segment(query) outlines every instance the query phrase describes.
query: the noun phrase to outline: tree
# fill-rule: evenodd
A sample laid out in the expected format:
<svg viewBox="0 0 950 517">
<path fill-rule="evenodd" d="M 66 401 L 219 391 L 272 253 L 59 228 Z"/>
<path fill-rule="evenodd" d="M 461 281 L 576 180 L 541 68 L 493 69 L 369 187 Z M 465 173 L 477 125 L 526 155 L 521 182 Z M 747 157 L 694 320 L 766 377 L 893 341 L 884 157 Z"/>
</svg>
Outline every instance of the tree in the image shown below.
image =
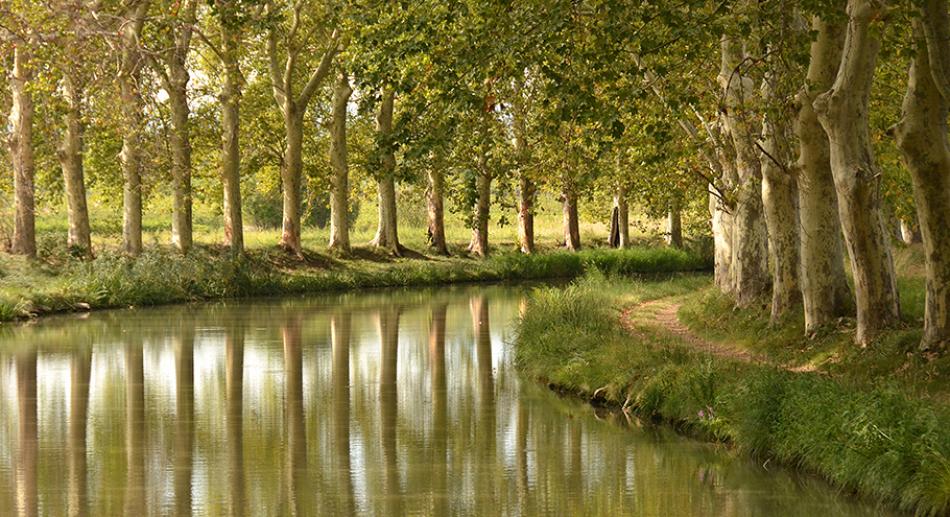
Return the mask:
<svg viewBox="0 0 950 517">
<path fill-rule="evenodd" d="M 15 44 L 13 55 L 13 66 L 10 77 L 12 97 L 9 145 L 14 174 L 14 186 L 15 220 L 11 252 L 33 258 L 36 254 L 35 217 L 35 194 L 34 189 L 35 169 L 33 147 L 33 128 L 34 106 L 32 93 L 30 89 L 33 76 L 30 42 L 21 38 Z"/>
<path fill-rule="evenodd" d="M 197 20 L 196 15 L 198 0 L 161 0 L 159 4 L 161 12 L 158 22 L 160 49 L 156 51 L 157 57 L 151 60 L 152 68 L 156 71 L 167 94 L 171 113 L 171 131 L 169 136 L 172 164 L 172 223 L 171 238 L 173 246 L 183 253 L 187 253 L 193 244 L 192 210 L 192 154 L 190 110 L 188 102 L 188 86 L 190 78 L 187 61 Z"/>
<path fill-rule="evenodd" d="M 149 0 L 130 0 L 121 7 L 118 18 L 120 65 L 118 77 L 122 122 L 122 147 L 120 158 L 124 180 L 123 199 L 123 243 L 125 252 L 133 257 L 142 253 L 142 201 L 143 137 L 145 123 L 143 114 L 142 79 L 141 75 L 143 60 L 140 46 L 143 26 L 149 6 Z"/>
<path fill-rule="evenodd" d="M 281 179 L 283 194 L 283 215 L 281 245 L 287 251 L 298 255 L 302 254 L 301 239 L 301 188 L 304 115 L 311 100 L 331 71 L 333 61 L 340 49 L 339 32 L 324 21 L 311 19 L 319 13 L 325 18 L 329 18 L 329 13 L 321 13 L 310 3 L 303 0 L 294 0 L 285 3 L 283 7 L 276 7 L 273 1 L 268 2 L 269 13 L 279 19 L 270 25 L 267 36 L 267 53 L 274 98 L 283 115 L 286 143 L 281 170 Z M 318 63 L 308 75 L 300 91 L 296 93 L 296 84 L 303 65 L 316 47 L 322 47 L 323 51 Z M 317 46 L 313 40 L 321 41 Z"/>
<path fill-rule="evenodd" d="M 900 316 L 896 280 L 889 239 L 882 213 L 880 185 L 881 173 L 875 161 L 870 139 L 868 120 L 868 100 L 880 44 L 879 32 L 881 5 L 875 0 L 849 0 L 847 7 L 849 20 L 842 58 L 832 88 L 815 99 L 814 109 L 829 138 L 831 167 L 837 194 L 839 214 L 854 276 L 857 317 L 856 342 L 862 346 L 868 345 L 881 330 L 899 322 Z"/>
<path fill-rule="evenodd" d="M 853 302 L 844 267 L 843 245 L 841 241 L 841 227 L 838 217 L 838 202 L 831 168 L 829 140 L 821 125 L 813 108 L 816 92 L 826 92 L 833 84 L 843 48 L 846 21 L 840 12 L 824 16 L 813 15 L 811 25 L 817 37 L 810 43 L 810 56 L 806 80 L 796 97 L 799 110 L 794 129 L 799 143 L 798 169 L 799 173 L 798 189 L 801 226 L 800 236 L 801 284 L 806 332 L 811 333 L 846 314 Z"/>
<path fill-rule="evenodd" d="M 340 70 L 334 88 L 330 131 L 331 135 L 330 158 L 332 168 L 331 189 L 331 213 L 329 249 L 338 251 L 344 254 L 350 253 L 349 224 L 348 220 L 349 206 L 349 173 L 347 151 L 347 133 L 346 126 L 348 101 L 353 91 L 350 86 L 348 76 L 344 70 Z"/>
<path fill-rule="evenodd" d="M 924 333 L 921 343 L 921 350 L 945 348 L 950 340 L 950 145 L 947 120 L 950 114 L 950 18 L 946 2 L 938 0 L 926 0 L 919 3 L 918 19 L 914 20 L 915 55 L 910 68 L 908 85 L 903 104 L 903 117 L 896 132 L 898 143 L 912 178 L 918 218 L 925 251 L 926 265 L 926 296 L 924 320 Z"/>
<path fill-rule="evenodd" d="M 393 117 L 395 97 L 394 91 L 389 87 L 384 87 L 382 91 L 378 114 L 376 120 L 376 151 L 378 206 L 378 225 L 376 234 L 372 242 L 374 247 L 383 249 L 395 256 L 401 256 L 401 251 L 398 236 L 398 223 L 395 182 L 396 162 L 393 138 Z"/>
</svg>

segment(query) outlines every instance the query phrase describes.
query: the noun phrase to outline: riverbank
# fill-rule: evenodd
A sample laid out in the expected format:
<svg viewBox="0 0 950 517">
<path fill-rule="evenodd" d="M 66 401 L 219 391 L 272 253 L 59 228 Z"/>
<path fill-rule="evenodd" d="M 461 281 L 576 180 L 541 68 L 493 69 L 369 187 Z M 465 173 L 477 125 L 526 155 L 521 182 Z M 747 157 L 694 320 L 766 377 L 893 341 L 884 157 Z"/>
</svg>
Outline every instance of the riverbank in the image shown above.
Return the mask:
<svg viewBox="0 0 950 517">
<path fill-rule="evenodd" d="M 87 261 L 62 256 L 32 261 L 0 253 L 0 322 L 32 317 L 49 313 L 163 304 L 212 299 L 306 293 L 363 288 L 419 286 L 471 282 L 572 278 L 594 269 L 625 274 L 647 274 L 700 270 L 708 268 L 706 260 L 694 254 L 669 248 L 589 249 L 576 252 L 554 251 L 527 256 L 516 253 L 500 253 L 483 260 L 460 257 L 441 257 L 411 254 L 409 258 L 394 258 L 359 249 L 349 258 L 309 252 L 299 259 L 274 248 L 253 249 L 236 258 L 220 247 L 200 246 L 183 256 L 169 249 L 155 247 L 134 260 L 118 253 L 102 252 L 96 259 Z"/>
<path fill-rule="evenodd" d="M 940 515 L 950 511 L 950 387 L 946 358 L 918 357 L 911 353 L 917 341 L 913 331 L 899 329 L 883 337 L 878 345 L 862 351 L 850 344 L 850 322 L 846 321 L 813 340 L 805 340 L 795 317 L 777 327 L 769 327 L 767 310 L 760 308 L 736 311 L 710 287 L 708 276 L 681 276 L 665 282 L 632 282 L 593 274 L 564 289 L 541 289 L 530 300 L 518 329 L 516 359 L 522 372 L 551 386 L 600 403 L 619 406 L 643 419 L 669 422 L 682 431 L 702 439 L 726 443 L 762 459 L 763 465 L 775 460 L 816 473 L 845 490 L 923 515 Z M 628 318 L 628 329 L 620 323 L 623 308 L 633 315 L 643 302 L 661 299 L 682 304 L 678 318 L 692 334 L 688 336 L 662 327 L 652 318 Z M 901 282 L 908 318 L 915 317 L 919 285 L 913 278 Z M 734 350 L 735 354 L 717 353 L 696 344 L 694 337 Z"/>
</svg>

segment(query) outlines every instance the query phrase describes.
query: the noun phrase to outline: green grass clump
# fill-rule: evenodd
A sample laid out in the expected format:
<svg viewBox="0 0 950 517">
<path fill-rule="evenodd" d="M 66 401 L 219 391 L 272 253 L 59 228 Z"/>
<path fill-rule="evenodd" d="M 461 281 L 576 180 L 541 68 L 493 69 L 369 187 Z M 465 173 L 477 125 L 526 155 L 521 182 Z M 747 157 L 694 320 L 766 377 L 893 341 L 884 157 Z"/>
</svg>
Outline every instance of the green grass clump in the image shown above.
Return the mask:
<svg viewBox="0 0 950 517">
<path fill-rule="evenodd" d="M 164 247 L 153 247 L 136 259 L 105 251 L 92 261 L 78 260 L 53 248 L 37 262 L 0 254 L 0 321 L 47 313 L 81 309 L 138 306 L 256 295 L 277 295 L 364 288 L 422 286 L 466 282 L 533 280 L 575 277 L 596 269 L 647 275 L 704 268 L 707 262 L 692 254 L 667 248 L 591 249 L 578 253 L 555 251 L 527 256 L 516 252 L 499 253 L 484 260 L 417 256 L 413 258 L 395 259 L 360 250 L 350 259 L 307 252 L 304 259 L 295 258 L 273 248 L 253 249 L 236 258 L 221 247 L 197 246 L 186 257 Z"/>
<path fill-rule="evenodd" d="M 658 283 L 626 281 L 594 274 L 565 289 L 544 288 L 534 292 L 517 330 L 516 362 L 526 374 L 576 394 L 627 406 L 645 418 L 662 419 L 700 437 L 732 443 L 741 450 L 815 472 L 845 489 L 928 516 L 950 512 L 950 407 L 917 396 L 886 376 L 864 380 L 821 373 L 794 373 L 780 368 L 717 357 L 692 349 L 673 336 L 644 327 L 635 337 L 618 326 L 618 307 L 633 302 L 694 291 L 708 286 L 708 279 L 682 276 Z"/>
</svg>

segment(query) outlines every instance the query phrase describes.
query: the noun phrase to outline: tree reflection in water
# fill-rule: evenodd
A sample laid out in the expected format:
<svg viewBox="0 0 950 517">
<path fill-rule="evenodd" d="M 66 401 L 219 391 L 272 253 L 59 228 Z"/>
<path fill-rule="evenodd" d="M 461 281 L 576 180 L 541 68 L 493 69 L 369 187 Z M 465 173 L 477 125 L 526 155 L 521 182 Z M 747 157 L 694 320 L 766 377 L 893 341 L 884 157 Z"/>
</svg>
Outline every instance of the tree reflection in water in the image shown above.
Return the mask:
<svg viewBox="0 0 950 517">
<path fill-rule="evenodd" d="M 522 288 L 474 287 L 256 302 L 228 303 L 94 314 L 83 321 L 60 318 L 6 332 L 0 340 L 0 508 L 15 508 L 20 515 L 210 514 L 227 515 L 422 515 L 487 514 L 684 515 L 813 514 L 862 515 L 881 512 L 841 497 L 821 484 L 775 468 L 768 472 L 740 456 L 678 437 L 661 429 L 628 429 L 622 417 L 595 415 L 589 407 L 553 396 L 542 386 L 520 381 L 512 364 L 511 336 L 526 291 Z"/>
</svg>

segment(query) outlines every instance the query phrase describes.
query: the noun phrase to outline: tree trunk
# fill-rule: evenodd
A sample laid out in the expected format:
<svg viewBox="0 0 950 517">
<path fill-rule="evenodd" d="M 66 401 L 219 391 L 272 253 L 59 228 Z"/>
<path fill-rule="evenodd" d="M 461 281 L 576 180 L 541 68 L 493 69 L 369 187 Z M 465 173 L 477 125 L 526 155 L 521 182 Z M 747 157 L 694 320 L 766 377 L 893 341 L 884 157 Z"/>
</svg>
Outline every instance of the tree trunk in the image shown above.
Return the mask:
<svg viewBox="0 0 950 517">
<path fill-rule="evenodd" d="M 904 244 L 909 245 L 922 243 L 922 235 L 918 226 L 914 224 L 914 222 L 905 218 L 899 220 L 900 229 L 900 239 Z"/>
<path fill-rule="evenodd" d="M 129 6 L 128 19 L 124 20 L 120 30 L 121 42 L 121 67 L 119 75 L 120 98 L 122 119 L 122 145 L 120 159 L 124 182 L 123 197 L 123 235 L 124 251 L 131 256 L 136 256 L 142 253 L 142 136 L 144 129 L 143 101 L 140 89 L 142 57 L 138 47 L 148 0 L 141 0 Z"/>
<path fill-rule="evenodd" d="M 675 248 L 679 249 L 683 248 L 682 218 L 681 207 L 681 203 L 678 197 L 674 197 L 671 201 L 667 219 L 667 244 Z"/>
<path fill-rule="evenodd" d="M 530 254 L 534 253 L 536 249 L 535 245 L 534 224 L 536 187 L 534 183 L 523 171 L 519 178 L 518 205 L 518 233 L 519 247 L 522 254 Z"/>
<path fill-rule="evenodd" d="M 927 0 L 921 4 L 921 18 L 915 21 L 916 54 L 910 69 L 908 88 L 904 99 L 902 120 L 897 131 L 897 140 L 912 179 L 920 229 L 926 257 L 926 299 L 921 350 L 944 349 L 950 341 L 950 146 L 947 119 L 950 114 L 950 70 L 943 68 L 950 60 L 947 42 L 950 37 L 950 23 L 946 2 L 942 0 Z"/>
<path fill-rule="evenodd" d="M 814 108 L 830 140 L 831 165 L 839 204 L 839 213 L 854 275 L 857 312 L 856 342 L 865 347 L 883 329 L 899 322 L 900 316 L 895 274 L 889 240 L 882 215 L 880 185 L 881 173 L 874 159 L 869 132 L 868 103 L 880 41 L 870 24 L 880 18 L 880 7 L 874 0 L 848 0 L 849 23 L 842 59 L 833 88 L 815 99 Z"/>
<path fill-rule="evenodd" d="M 762 177 L 762 196 L 769 241 L 769 255 L 772 268 L 771 322 L 777 322 L 802 301 L 799 283 L 800 265 L 799 209 L 797 203 L 798 195 L 796 181 L 791 171 L 791 150 L 788 139 L 788 129 L 782 115 L 773 118 L 767 114 L 763 129 L 763 151 L 761 159 Z"/>
<path fill-rule="evenodd" d="M 63 81 L 63 91 L 66 104 L 63 138 L 58 153 L 63 174 L 66 197 L 68 228 L 67 245 L 85 258 L 91 258 L 91 235 L 84 180 L 83 153 L 82 92 L 74 79 L 67 71 Z"/>
<path fill-rule="evenodd" d="M 288 98 L 283 109 L 286 137 L 286 144 L 281 172 L 283 205 L 282 232 L 280 246 L 285 250 L 298 256 L 302 256 L 301 234 L 301 181 L 303 165 L 302 158 L 303 130 L 303 112 L 297 109 Z"/>
<path fill-rule="evenodd" d="M 581 245 L 579 230 L 578 203 L 576 190 L 569 180 L 565 184 L 562 194 L 563 226 L 565 242 L 565 248 L 569 250 L 576 251 L 580 249 Z"/>
<path fill-rule="evenodd" d="M 33 129 L 34 107 L 32 95 L 29 89 L 33 76 L 30 53 L 23 45 L 18 45 L 14 48 L 13 63 L 13 72 L 10 80 L 12 95 L 9 144 L 14 174 L 14 196 L 15 215 L 12 253 L 32 257 L 36 256 L 35 219 L 35 202 L 34 181 L 35 171 L 33 145 Z"/>
<path fill-rule="evenodd" d="M 491 188 L 492 175 L 488 168 L 488 161 L 486 151 L 482 150 L 480 155 L 476 172 L 476 202 L 474 208 L 472 238 L 469 247 L 469 252 L 479 257 L 487 257 L 489 252 L 488 241 L 488 231 L 490 216 Z"/>
<path fill-rule="evenodd" d="M 848 313 L 852 304 L 852 297 L 845 270 L 837 198 L 831 169 L 829 141 L 812 106 L 816 91 L 826 91 L 833 84 L 842 52 L 846 23 L 824 20 L 816 16 L 812 22 L 812 29 L 819 35 L 811 45 L 809 64 L 806 83 L 797 95 L 799 110 L 795 128 L 799 143 L 798 169 L 799 173 L 798 188 L 801 230 L 800 236 L 801 284 L 806 332 L 811 333 Z"/>
<path fill-rule="evenodd" d="M 617 215 L 616 219 L 617 230 L 616 247 L 621 249 L 629 247 L 630 243 L 629 232 L 629 210 L 626 187 L 619 187 L 613 198 L 613 204 Z"/>
<path fill-rule="evenodd" d="M 769 293 L 770 279 L 768 267 L 768 245 L 761 192 L 761 170 L 758 151 L 755 145 L 755 130 L 750 105 L 755 96 L 752 80 L 742 74 L 740 66 L 744 53 L 739 45 L 726 36 L 722 38 L 722 67 L 719 79 L 724 91 L 724 121 L 735 148 L 736 167 L 738 182 L 736 186 L 733 231 L 732 273 L 735 285 L 734 294 L 738 306 L 745 307 Z"/>
<path fill-rule="evenodd" d="M 394 102 L 394 92 L 390 89 L 384 89 L 380 110 L 377 119 L 377 134 L 380 156 L 380 169 L 377 180 L 378 188 L 378 226 L 376 235 L 372 243 L 377 248 L 381 248 L 395 256 L 401 256 L 400 246 L 398 238 L 398 226 L 395 185 L 395 158 L 392 139 L 392 133 Z"/>
<path fill-rule="evenodd" d="M 220 98 L 222 114 L 222 164 L 223 206 L 225 230 L 225 245 L 230 247 L 232 254 L 240 254 L 243 250 L 243 229 L 240 184 L 240 148 L 239 144 L 240 128 L 240 117 L 241 75 L 238 62 L 238 55 L 240 43 L 238 35 L 230 29 L 223 29 L 223 34 L 225 66 L 224 83 Z"/>
<path fill-rule="evenodd" d="M 444 172 L 440 163 L 433 163 L 427 173 L 428 184 L 426 191 L 428 235 L 428 243 L 431 250 L 438 255 L 449 255 L 445 236 L 444 217 Z"/>
<path fill-rule="evenodd" d="M 534 219 L 536 191 L 536 186 L 528 174 L 527 168 L 530 160 L 530 151 L 528 145 L 525 115 L 525 109 L 522 94 L 523 85 L 521 81 L 516 80 L 514 84 L 515 90 L 513 100 L 512 123 L 515 140 L 515 154 L 519 162 L 520 169 L 518 176 L 518 240 L 521 253 L 526 254 L 535 253 Z"/>
<path fill-rule="evenodd" d="M 188 72 L 185 63 L 172 59 L 170 66 L 170 88 L 168 92 L 171 111 L 171 124 L 170 141 L 172 164 L 173 198 L 171 239 L 173 246 L 183 253 L 187 253 L 193 244 L 192 201 L 192 187 L 191 183 L 192 169 L 190 126 L 189 118 L 190 114 L 187 97 Z"/>
<path fill-rule="evenodd" d="M 721 113 L 717 125 L 711 126 L 716 132 L 716 136 L 719 143 L 715 149 L 715 157 L 708 158 L 711 164 L 718 165 L 719 185 L 711 184 L 707 185 L 711 226 L 714 242 L 714 282 L 722 293 L 732 295 L 735 290 L 735 283 L 733 263 L 735 204 L 733 198 L 734 190 L 738 180 L 735 164 L 734 146 L 725 131 Z"/>
<path fill-rule="evenodd" d="M 349 225 L 348 221 L 349 203 L 348 163 L 346 133 L 347 106 L 352 91 L 345 72 L 341 72 L 334 88 L 331 127 L 330 159 L 332 170 L 330 199 L 331 197 L 331 213 L 329 249 L 345 254 L 350 254 Z"/>
</svg>

